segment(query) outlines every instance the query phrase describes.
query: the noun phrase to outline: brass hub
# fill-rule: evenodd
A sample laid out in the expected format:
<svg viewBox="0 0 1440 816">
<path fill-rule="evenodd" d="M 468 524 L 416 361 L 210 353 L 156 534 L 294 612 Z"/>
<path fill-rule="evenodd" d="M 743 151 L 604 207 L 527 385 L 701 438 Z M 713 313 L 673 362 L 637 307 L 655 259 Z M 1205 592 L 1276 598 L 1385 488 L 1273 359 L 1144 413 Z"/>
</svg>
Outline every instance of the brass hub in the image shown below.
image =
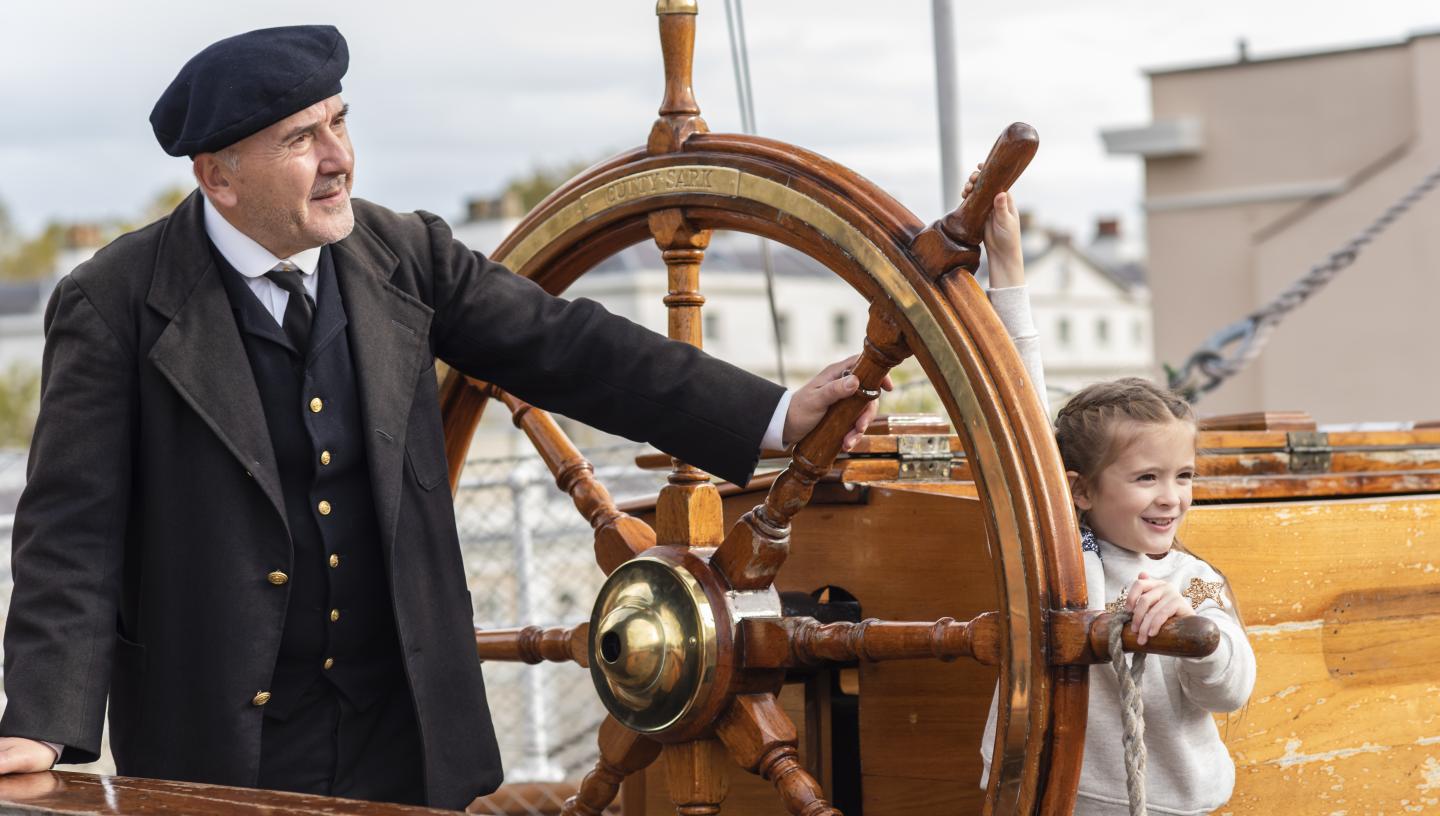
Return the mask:
<svg viewBox="0 0 1440 816">
<path fill-rule="evenodd" d="M 589 659 L 592 678 L 603 703 L 615 718 L 632 730 L 653 734 L 676 726 L 710 692 L 715 680 L 718 648 L 715 610 L 699 581 L 684 566 L 661 554 L 646 554 L 617 567 L 602 587 L 591 617 Z"/>
</svg>

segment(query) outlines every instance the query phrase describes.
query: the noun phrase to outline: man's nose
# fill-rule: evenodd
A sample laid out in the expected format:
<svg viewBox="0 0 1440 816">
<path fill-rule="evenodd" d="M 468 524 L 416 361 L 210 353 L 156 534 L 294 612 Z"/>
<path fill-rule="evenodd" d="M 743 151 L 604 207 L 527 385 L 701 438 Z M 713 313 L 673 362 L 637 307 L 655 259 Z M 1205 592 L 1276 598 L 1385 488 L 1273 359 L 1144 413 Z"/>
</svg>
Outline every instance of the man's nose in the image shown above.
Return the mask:
<svg viewBox="0 0 1440 816">
<path fill-rule="evenodd" d="M 353 164 L 353 152 L 347 138 L 328 131 L 321 141 L 322 154 L 319 169 L 320 174 L 330 175 L 350 172 Z"/>
</svg>

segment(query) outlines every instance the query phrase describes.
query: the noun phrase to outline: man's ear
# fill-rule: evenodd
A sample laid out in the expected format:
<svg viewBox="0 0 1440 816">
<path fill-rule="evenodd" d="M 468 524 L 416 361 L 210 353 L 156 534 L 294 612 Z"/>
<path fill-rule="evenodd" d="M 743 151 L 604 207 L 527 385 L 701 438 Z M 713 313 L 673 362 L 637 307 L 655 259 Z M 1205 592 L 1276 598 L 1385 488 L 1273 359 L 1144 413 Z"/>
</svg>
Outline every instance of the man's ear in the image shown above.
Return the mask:
<svg viewBox="0 0 1440 816">
<path fill-rule="evenodd" d="M 1087 482 L 1075 471 L 1065 471 L 1068 479 L 1073 502 L 1077 508 L 1083 511 L 1087 511 L 1093 507 L 1093 500 Z"/>
<path fill-rule="evenodd" d="M 236 205 L 238 199 L 231 177 L 234 171 L 216 153 L 202 153 L 195 156 L 192 165 L 194 175 L 202 191 L 217 207 L 230 208 Z"/>
</svg>

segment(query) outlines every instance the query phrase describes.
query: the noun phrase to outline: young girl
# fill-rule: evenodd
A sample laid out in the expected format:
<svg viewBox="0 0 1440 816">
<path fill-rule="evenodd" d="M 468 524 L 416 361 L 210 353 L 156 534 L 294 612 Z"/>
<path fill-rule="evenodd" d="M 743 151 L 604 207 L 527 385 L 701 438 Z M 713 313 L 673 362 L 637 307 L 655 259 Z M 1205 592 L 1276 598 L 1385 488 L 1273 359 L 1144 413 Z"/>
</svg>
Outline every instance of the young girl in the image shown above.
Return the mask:
<svg viewBox="0 0 1440 816">
<path fill-rule="evenodd" d="M 1215 652 L 1201 659 L 1149 656 L 1141 690 L 1144 702 L 1148 808 L 1152 814 L 1206 814 L 1226 803 L 1232 793 L 1236 771 L 1211 714 L 1237 710 L 1247 702 L 1255 678 L 1255 660 L 1224 576 L 1182 547 L 1175 536 L 1191 503 L 1196 454 L 1197 423 L 1187 402 L 1146 380 L 1131 378 L 1086 387 L 1069 400 L 1056 419 L 1056 436 L 1080 520 L 1090 606 L 1131 611 L 1139 642 L 1143 644 L 1170 618 L 1201 615 L 1215 622 L 1222 636 Z M 1091 667 L 1089 714 L 1076 814 L 1128 814 L 1118 681 L 1110 664 Z M 1000 195 L 985 233 L 992 288 L 991 300 L 1018 346 L 1039 395 L 1044 396 L 1037 344 L 1025 291 L 1018 218 L 1009 196 Z M 993 702 L 981 749 L 985 772 L 980 785 L 988 781 L 997 710 Z"/>
</svg>

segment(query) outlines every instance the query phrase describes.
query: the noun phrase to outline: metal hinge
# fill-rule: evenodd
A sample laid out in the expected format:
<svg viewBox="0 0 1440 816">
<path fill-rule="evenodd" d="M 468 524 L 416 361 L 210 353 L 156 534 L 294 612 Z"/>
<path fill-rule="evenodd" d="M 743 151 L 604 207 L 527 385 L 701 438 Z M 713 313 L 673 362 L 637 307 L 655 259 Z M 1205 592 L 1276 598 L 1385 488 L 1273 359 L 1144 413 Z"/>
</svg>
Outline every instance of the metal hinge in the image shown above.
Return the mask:
<svg viewBox="0 0 1440 816">
<path fill-rule="evenodd" d="M 1287 447 L 1289 455 L 1290 472 L 1304 474 L 1329 472 L 1331 465 L 1331 451 L 1327 433 L 1321 432 L 1304 431 L 1287 433 Z"/>
<path fill-rule="evenodd" d="M 933 481 L 948 480 L 950 476 L 951 453 L 948 435 L 930 435 L 904 434 L 896 437 L 900 465 L 898 478 L 902 481 Z"/>
</svg>

